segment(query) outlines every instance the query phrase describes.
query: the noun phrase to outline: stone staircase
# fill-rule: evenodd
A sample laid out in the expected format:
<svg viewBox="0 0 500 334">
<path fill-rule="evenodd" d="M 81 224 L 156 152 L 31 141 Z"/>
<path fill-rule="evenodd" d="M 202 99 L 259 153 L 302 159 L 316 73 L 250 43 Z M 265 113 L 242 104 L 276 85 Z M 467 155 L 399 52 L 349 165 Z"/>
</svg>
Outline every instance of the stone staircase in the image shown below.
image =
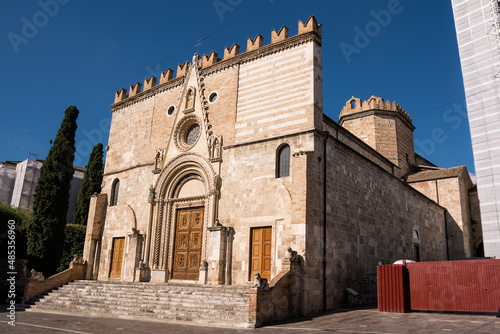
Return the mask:
<svg viewBox="0 0 500 334">
<path fill-rule="evenodd" d="M 188 284 L 163 284 L 86 281 L 81 280 L 72 282 L 34 299 L 26 311 L 56 313 L 91 316 L 110 317 L 127 319 L 148 320 L 193 324 L 210 324 L 223 327 L 251 328 L 255 326 L 249 319 L 249 301 L 248 294 L 249 286 L 219 286 Z"/>
</svg>

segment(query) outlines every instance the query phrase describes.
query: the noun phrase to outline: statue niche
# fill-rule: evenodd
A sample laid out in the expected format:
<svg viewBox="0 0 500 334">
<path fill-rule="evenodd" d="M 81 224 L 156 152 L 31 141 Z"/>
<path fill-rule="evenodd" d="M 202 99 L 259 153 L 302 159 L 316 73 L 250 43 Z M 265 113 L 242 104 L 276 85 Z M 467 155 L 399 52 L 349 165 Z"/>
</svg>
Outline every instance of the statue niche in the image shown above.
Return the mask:
<svg viewBox="0 0 500 334">
<path fill-rule="evenodd" d="M 185 111 L 190 111 L 194 109 L 195 92 L 194 88 L 189 88 L 186 94 L 185 103 Z"/>
<path fill-rule="evenodd" d="M 213 135 L 212 133 L 208 139 L 209 156 L 209 160 L 212 162 L 221 160 L 222 137 L 221 135 Z"/>
<path fill-rule="evenodd" d="M 156 174 L 160 173 L 163 167 L 163 165 L 165 158 L 166 149 L 164 148 L 160 148 L 156 150 L 156 151 L 154 163 L 154 168 L 153 173 Z"/>
</svg>

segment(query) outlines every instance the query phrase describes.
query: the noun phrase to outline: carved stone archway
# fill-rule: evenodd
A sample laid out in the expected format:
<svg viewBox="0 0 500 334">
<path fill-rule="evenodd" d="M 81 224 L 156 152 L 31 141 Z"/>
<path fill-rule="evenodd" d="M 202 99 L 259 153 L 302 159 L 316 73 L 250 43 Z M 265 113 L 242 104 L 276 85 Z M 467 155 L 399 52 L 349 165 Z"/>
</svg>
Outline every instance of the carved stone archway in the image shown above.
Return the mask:
<svg viewBox="0 0 500 334">
<path fill-rule="evenodd" d="M 151 270 L 151 282 L 164 282 L 168 280 L 172 271 L 172 263 L 176 213 L 178 209 L 193 207 L 204 207 L 203 224 L 202 251 L 201 256 L 202 262 L 206 261 L 208 249 L 208 228 L 214 225 L 217 217 L 219 178 L 213 169 L 211 163 L 200 155 L 187 153 L 178 156 L 167 164 L 158 177 L 156 184 L 152 187 L 150 196 L 151 208 L 151 221 L 146 262 Z M 187 178 L 194 175 L 204 183 L 204 192 L 190 197 L 179 197 L 179 187 Z"/>
</svg>

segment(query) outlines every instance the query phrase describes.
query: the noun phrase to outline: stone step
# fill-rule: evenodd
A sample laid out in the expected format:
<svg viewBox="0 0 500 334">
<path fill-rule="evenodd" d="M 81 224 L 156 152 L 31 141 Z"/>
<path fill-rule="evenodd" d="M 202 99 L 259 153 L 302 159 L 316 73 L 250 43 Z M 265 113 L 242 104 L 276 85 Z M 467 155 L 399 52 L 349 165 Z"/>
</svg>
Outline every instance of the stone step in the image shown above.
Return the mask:
<svg viewBox="0 0 500 334">
<path fill-rule="evenodd" d="M 189 290 L 201 290 L 205 291 L 214 290 L 221 291 L 225 290 L 230 291 L 240 290 L 246 292 L 250 288 L 250 284 L 246 285 L 204 285 L 185 283 L 164 283 L 160 284 L 150 283 L 135 283 L 123 282 L 78 280 L 68 283 L 68 286 L 101 287 L 106 287 L 111 286 L 114 288 L 121 287 L 125 287 L 137 289 L 147 289 L 156 290 L 167 289 L 165 290 L 173 289 L 178 290 L 184 288 L 189 288 Z"/>
<path fill-rule="evenodd" d="M 64 297 L 68 299 L 78 299 L 80 298 L 108 300 L 142 302 L 145 300 L 152 302 L 157 302 L 170 303 L 181 302 L 202 303 L 207 305 L 226 304 L 247 304 L 249 296 L 221 296 L 213 295 L 209 296 L 191 295 L 175 295 L 161 294 L 149 295 L 126 293 L 104 293 L 94 292 L 80 293 L 72 291 L 54 291 L 47 294 L 46 298 L 52 298 L 52 296 L 60 297 Z"/>
<path fill-rule="evenodd" d="M 84 294 L 90 293 L 96 295 L 102 295 L 109 294 L 117 296 L 124 293 L 132 294 L 139 296 L 147 297 L 168 296 L 183 298 L 187 298 L 192 297 L 199 299 L 208 296 L 216 296 L 221 298 L 219 299 L 227 298 L 231 298 L 238 297 L 243 298 L 249 295 L 247 293 L 235 292 L 231 293 L 222 291 L 220 292 L 213 291 L 213 292 L 184 291 L 142 291 L 122 289 L 96 289 L 74 288 L 69 288 L 65 287 L 60 289 L 52 291 L 53 294 L 55 291 L 63 293 Z"/>
<path fill-rule="evenodd" d="M 145 320 L 150 319 L 161 320 L 169 322 L 174 322 L 185 321 L 186 323 L 211 324 L 227 327 L 232 327 L 247 328 L 253 326 L 248 321 L 247 315 L 243 316 L 230 314 L 220 314 L 217 316 L 210 314 L 182 312 L 172 312 L 138 311 L 122 309 L 104 309 L 100 307 L 83 306 L 83 307 L 76 306 L 72 314 L 105 317 L 115 317 L 129 319 L 136 319 Z M 60 306 L 48 305 L 47 307 L 39 308 L 36 306 L 25 310 L 29 312 L 42 312 L 68 314 L 67 306 Z"/>
<path fill-rule="evenodd" d="M 40 297 L 26 310 L 32 312 L 43 312 L 81 315 L 115 317 L 130 319 L 147 319 L 155 321 L 181 322 L 243 328 L 254 327 L 248 318 L 249 300 L 248 291 L 250 286 L 217 286 L 182 284 L 158 284 L 86 281 L 74 281 Z"/>
<path fill-rule="evenodd" d="M 248 309 L 244 310 L 205 309 L 201 307 L 196 308 L 192 307 L 187 307 L 177 306 L 165 308 L 148 305 L 147 306 L 141 305 L 134 305 L 108 304 L 104 305 L 99 303 L 85 302 L 73 303 L 69 304 L 57 301 L 48 301 L 38 305 L 34 308 L 49 309 L 58 309 L 65 310 L 70 306 L 74 309 L 84 310 L 98 308 L 102 309 L 105 312 L 120 311 L 124 311 L 140 313 L 147 313 L 183 315 L 192 315 L 204 317 L 225 318 L 230 317 L 245 318 L 248 313 Z"/>
<path fill-rule="evenodd" d="M 213 304 L 185 301 L 168 302 L 162 301 L 151 301 L 137 300 L 111 299 L 101 298 L 99 299 L 83 297 L 76 297 L 70 298 L 66 296 L 59 296 L 52 298 L 45 298 L 39 301 L 42 303 L 56 303 L 68 305 L 82 304 L 85 303 L 108 305 L 116 305 L 134 307 L 149 307 L 153 304 L 155 308 L 168 309 L 175 309 L 188 308 L 196 310 L 204 309 L 209 310 L 223 310 L 227 311 L 232 310 L 237 311 L 248 312 L 248 303 L 241 302 L 221 304 L 222 303 Z"/>
</svg>

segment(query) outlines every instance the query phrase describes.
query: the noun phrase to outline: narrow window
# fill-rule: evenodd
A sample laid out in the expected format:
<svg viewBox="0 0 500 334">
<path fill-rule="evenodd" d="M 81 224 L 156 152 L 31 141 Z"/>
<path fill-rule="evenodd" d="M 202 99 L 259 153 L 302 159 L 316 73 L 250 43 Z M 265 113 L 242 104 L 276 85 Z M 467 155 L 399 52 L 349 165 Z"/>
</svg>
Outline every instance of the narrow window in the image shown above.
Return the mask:
<svg viewBox="0 0 500 334">
<path fill-rule="evenodd" d="M 351 104 L 351 109 L 355 109 L 355 105 L 356 101 L 354 100 L 352 100 L 350 104 Z"/>
<path fill-rule="evenodd" d="M 286 177 L 290 175 L 290 146 L 285 144 L 279 149 L 277 157 L 278 157 L 277 162 L 277 171 L 276 176 L 277 178 Z"/>
<path fill-rule="evenodd" d="M 117 205 L 119 190 L 119 179 L 116 179 L 113 184 L 112 188 L 111 197 L 110 206 L 115 206 Z"/>
<path fill-rule="evenodd" d="M 413 233 L 413 242 L 414 248 L 413 246 L 414 259 L 416 262 L 420 262 L 421 261 L 420 250 L 420 238 L 419 234 L 417 230 L 414 230 Z"/>
</svg>

